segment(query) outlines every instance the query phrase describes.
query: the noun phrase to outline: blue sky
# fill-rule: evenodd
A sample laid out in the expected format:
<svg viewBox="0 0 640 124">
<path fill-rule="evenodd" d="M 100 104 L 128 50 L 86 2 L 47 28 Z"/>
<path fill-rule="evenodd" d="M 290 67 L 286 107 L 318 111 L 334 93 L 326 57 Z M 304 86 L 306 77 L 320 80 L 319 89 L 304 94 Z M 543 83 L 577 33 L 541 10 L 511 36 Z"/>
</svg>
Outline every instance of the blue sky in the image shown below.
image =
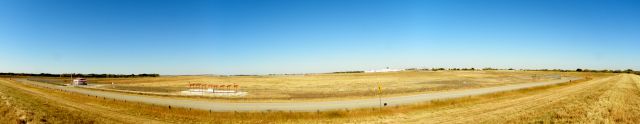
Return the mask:
<svg viewBox="0 0 640 124">
<path fill-rule="evenodd" d="M 631 69 L 640 70 L 640 1 L 610 0 L 298 0 L 213 0 L 209 1 L 191 0 L 0 0 L 0 72 L 61 73 L 108 73 L 215 74 L 309 73 L 354 70 L 366 70 L 383 68 L 444 67 L 550 68 L 569 69 L 581 68 L 602 69 Z"/>
</svg>

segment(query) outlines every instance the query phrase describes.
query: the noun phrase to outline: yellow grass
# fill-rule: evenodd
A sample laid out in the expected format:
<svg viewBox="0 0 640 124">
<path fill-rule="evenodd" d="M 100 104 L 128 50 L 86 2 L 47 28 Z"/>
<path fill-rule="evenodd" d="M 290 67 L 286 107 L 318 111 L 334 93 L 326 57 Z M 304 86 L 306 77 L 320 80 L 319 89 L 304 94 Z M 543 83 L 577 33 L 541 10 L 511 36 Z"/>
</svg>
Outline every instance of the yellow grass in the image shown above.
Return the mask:
<svg viewBox="0 0 640 124">
<path fill-rule="evenodd" d="M 595 79 L 590 81 L 567 84 L 562 84 L 565 86 L 554 86 L 514 91 L 510 92 L 479 96 L 468 98 L 457 99 L 449 105 L 438 107 L 431 107 L 419 109 L 415 109 L 415 111 L 399 112 L 390 116 L 382 116 L 369 118 L 351 119 L 348 120 L 363 123 L 476 123 L 640 123 L 640 89 L 637 84 L 638 77 L 637 75 L 624 75 L 618 75 L 609 77 L 605 75 L 596 76 L 592 75 Z"/>
<path fill-rule="evenodd" d="M 380 84 L 383 88 L 385 96 L 394 96 L 433 92 L 495 86 L 550 80 L 554 80 L 550 77 L 545 77 L 534 80 L 531 76 L 538 75 L 548 75 L 561 74 L 557 72 L 515 71 L 405 71 L 401 72 L 377 73 L 335 74 L 284 75 L 280 76 L 174 76 L 139 78 L 94 78 L 88 79 L 90 83 L 99 84 L 108 84 L 115 83 L 115 89 L 110 85 L 106 85 L 100 88 L 136 91 L 175 94 L 182 90 L 186 90 L 188 83 L 225 84 L 239 84 L 241 91 L 248 92 L 247 96 L 240 98 L 225 98 L 223 99 L 260 100 L 283 100 L 290 101 L 311 100 L 346 99 L 376 97 L 376 86 Z"/>
<path fill-rule="evenodd" d="M 31 101 L 36 104 L 22 105 L 26 107 L 37 106 L 42 103 L 46 103 L 57 108 L 56 113 L 83 113 L 76 116 L 70 115 L 69 120 L 76 120 L 81 117 L 85 122 L 122 123 L 137 123 L 153 121 L 159 123 L 280 123 L 386 123 L 414 123 L 437 122 L 437 120 L 446 120 L 452 117 L 466 117 L 459 122 L 477 119 L 471 122 L 500 123 L 554 122 L 638 122 L 632 118 L 637 116 L 637 112 L 633 112 L 639 107 L 633 105 L 637 104 L 637 96 L 628 97 L 629 93 L 638 92 L 638 84 L 630 85 L 623 83 L 607 83 L 611 82 L 618 82 L 617 78 L 600 81 L 609 74 L 591 75 L 599 82 L 591 83 L 578 81 L 568 84 L 541 87 L 463 98 L 443 100 L 393 107 L 387 107 L 382 110 L 372 108 L 366 109 L 312 112 L 288 112 L 284 111 L 262 112 L 211 112 L 163 106 L 117 101 L 91 96 L 55 91 L 28 86 L 18 85 L 33 93 L 19 93 L 14 90 L 7 96 L 29 99 L 24 101 Z M 511 110 L 500 109 L 501 105 L 511 105 L 509 104 L 526 106 L 519 108 L 503 107 L 520 113 L 506 113 L 513 116 L 505 116 L 506 118 L 500 118 L 481 116 L 475 112 L 500 115 Z M 594 120 L 583 118 L 565 121 L 574 116 L 584 115 L 586 113 L 579 113 L 569 117 L 560 110 L 573 111 L 595 111 L 593 113 L 602 113 L 584 117 L 594 118 Z M 547 100 L 553 100 L 552 104 L 540 104 L 544 106 L 533 107 L 529 111 L 527 106 L 541 102 L 547 103 Z M 590 104 L 595 109 L 573 105 L 578 103 Z M 554 95 L 554 91 L 572 89 L 559 95 Z M 600 108 L 612 108 L 610 114 L 602 114 L 608 111 L 601 111 Z M 610 96 L 625 96 L 629 98 L 616 97 L 617 99 L 603 99 Z M 614 87 L 611 88 L 603 87 L 595 87 L 600 84 L 606 84 Z M 35 107 L 34 110 L 42 111 L 52 109 Z M 3 93 L 11 87 L 3 86 Z M 436 115 L 423 113 L 443 113 L 447 114 Z M 516 103 L 519 101 L 527 101 L 532 103 Z M 53 112 L 45 111 L 41 113 L 49 114 Z M 541 95 L 550 94 L 551 96 L 542 97 Z M 579 76 L 584 74 L 570 74 L 575 76 Z M 633 80 L 640 81 L 637 76 Z M 577 89 L 573 87 L 578 87 L 586 89 Z M 602 104 L 604 103 L 618 103 L 616 104 Z M 40 92 L 45 95 L 36 95 Z"/>
<path fill-rule="evenodd" d="M 36 96 L 27 92 L 12 88 L 5 85 L 0 85 L 0 123 L 73 123 L 93 123 L 98 121 L 109 122 L 119 122 L 117 121 L 107 121 L 101 118 L 96 113 L 90 114 L 77 109 L 69 109 L 70 106 L 61 105 L 42 97 Z M 86 118 L 89 116 L 96 116 L 91 118 Z"/>
<path fill-rule="evenodd" d="M 639 85 L 640 77 L 633 75 L 625 75 L 578 73 L 562 73 L 567 75 L 578 76 L 588 76 L 594 80 L 576 81 L 571 83 L 518 90 L 484 95 L 419 103 L 411 105 L 385 107 L 381 110 L 374 108 L 350 110 L 325 111 L 317 112 L 291 112 L 283 111 L 261 112 L 213 112 L 138 103 L 134 103 L 59 91 L 55 91 L 19 84 L 12 81 L 0 80 L 0 96 L 9 97 L 8 102 L 11 106 L 0 104 L 0 109 L 4 115 L 3 122 L 18 122 L 20 116 L 11 114 L 18 110 L 34 114 L 25 114 L 28 122 L 36 122 L 42 118 L 50 122 L 75 123 L 141 123 L 145 122 L 162 123 L 441 123 L 445 122 L 456 123 L 640 123 L 640 94 Z M 42 106 L 44 102 L 48 106 Z"/>
</svg>

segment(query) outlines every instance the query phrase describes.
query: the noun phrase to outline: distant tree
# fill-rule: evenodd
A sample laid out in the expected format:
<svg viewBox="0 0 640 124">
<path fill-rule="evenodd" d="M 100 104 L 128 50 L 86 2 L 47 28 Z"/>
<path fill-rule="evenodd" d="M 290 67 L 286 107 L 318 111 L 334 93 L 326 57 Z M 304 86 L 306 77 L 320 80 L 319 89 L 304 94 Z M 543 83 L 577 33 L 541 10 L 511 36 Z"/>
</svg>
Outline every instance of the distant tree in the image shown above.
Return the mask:
<svg viewBox="0 0 640 124">
<path fill-rule="evenodd" d="M 498 70 L 498 69 L 487 67 L 485 68 L 481 69 L 483 70 Z"/>
<path fill-rule="evenodd" d="M 579 68 L 575 70 L 578 72 L 582 72 L 584 70 Z"/>
</svg>

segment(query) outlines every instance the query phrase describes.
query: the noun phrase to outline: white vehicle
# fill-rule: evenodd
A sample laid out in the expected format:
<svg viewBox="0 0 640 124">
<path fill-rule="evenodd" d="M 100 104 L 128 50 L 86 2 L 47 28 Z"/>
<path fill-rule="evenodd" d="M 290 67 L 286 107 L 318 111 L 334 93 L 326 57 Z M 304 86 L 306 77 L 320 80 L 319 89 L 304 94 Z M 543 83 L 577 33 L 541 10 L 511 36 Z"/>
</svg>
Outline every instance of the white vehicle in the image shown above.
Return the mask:
<svg viewBox="0 0 640 124">
<path fill-rule="evenodd" d="M 83 78 L 78 78 L 74 79 L 71 85 L 87 85 L 87 80 Z"/>
</svg>

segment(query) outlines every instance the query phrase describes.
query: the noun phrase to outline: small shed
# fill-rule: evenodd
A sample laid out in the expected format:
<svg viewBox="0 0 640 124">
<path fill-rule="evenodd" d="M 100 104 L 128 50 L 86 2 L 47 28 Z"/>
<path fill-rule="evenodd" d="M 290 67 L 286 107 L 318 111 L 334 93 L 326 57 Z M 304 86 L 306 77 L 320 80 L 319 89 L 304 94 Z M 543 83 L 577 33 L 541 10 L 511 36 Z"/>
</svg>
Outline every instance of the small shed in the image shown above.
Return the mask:
<svg viewBox="0 0 640 124">
<path fill-rule="evenodd" d="M 77 78 L 73 80 L 72 85 L 87 85 L 86 81 L 87 82 L 88 81 L 84 78 Z"/>
</svg>

